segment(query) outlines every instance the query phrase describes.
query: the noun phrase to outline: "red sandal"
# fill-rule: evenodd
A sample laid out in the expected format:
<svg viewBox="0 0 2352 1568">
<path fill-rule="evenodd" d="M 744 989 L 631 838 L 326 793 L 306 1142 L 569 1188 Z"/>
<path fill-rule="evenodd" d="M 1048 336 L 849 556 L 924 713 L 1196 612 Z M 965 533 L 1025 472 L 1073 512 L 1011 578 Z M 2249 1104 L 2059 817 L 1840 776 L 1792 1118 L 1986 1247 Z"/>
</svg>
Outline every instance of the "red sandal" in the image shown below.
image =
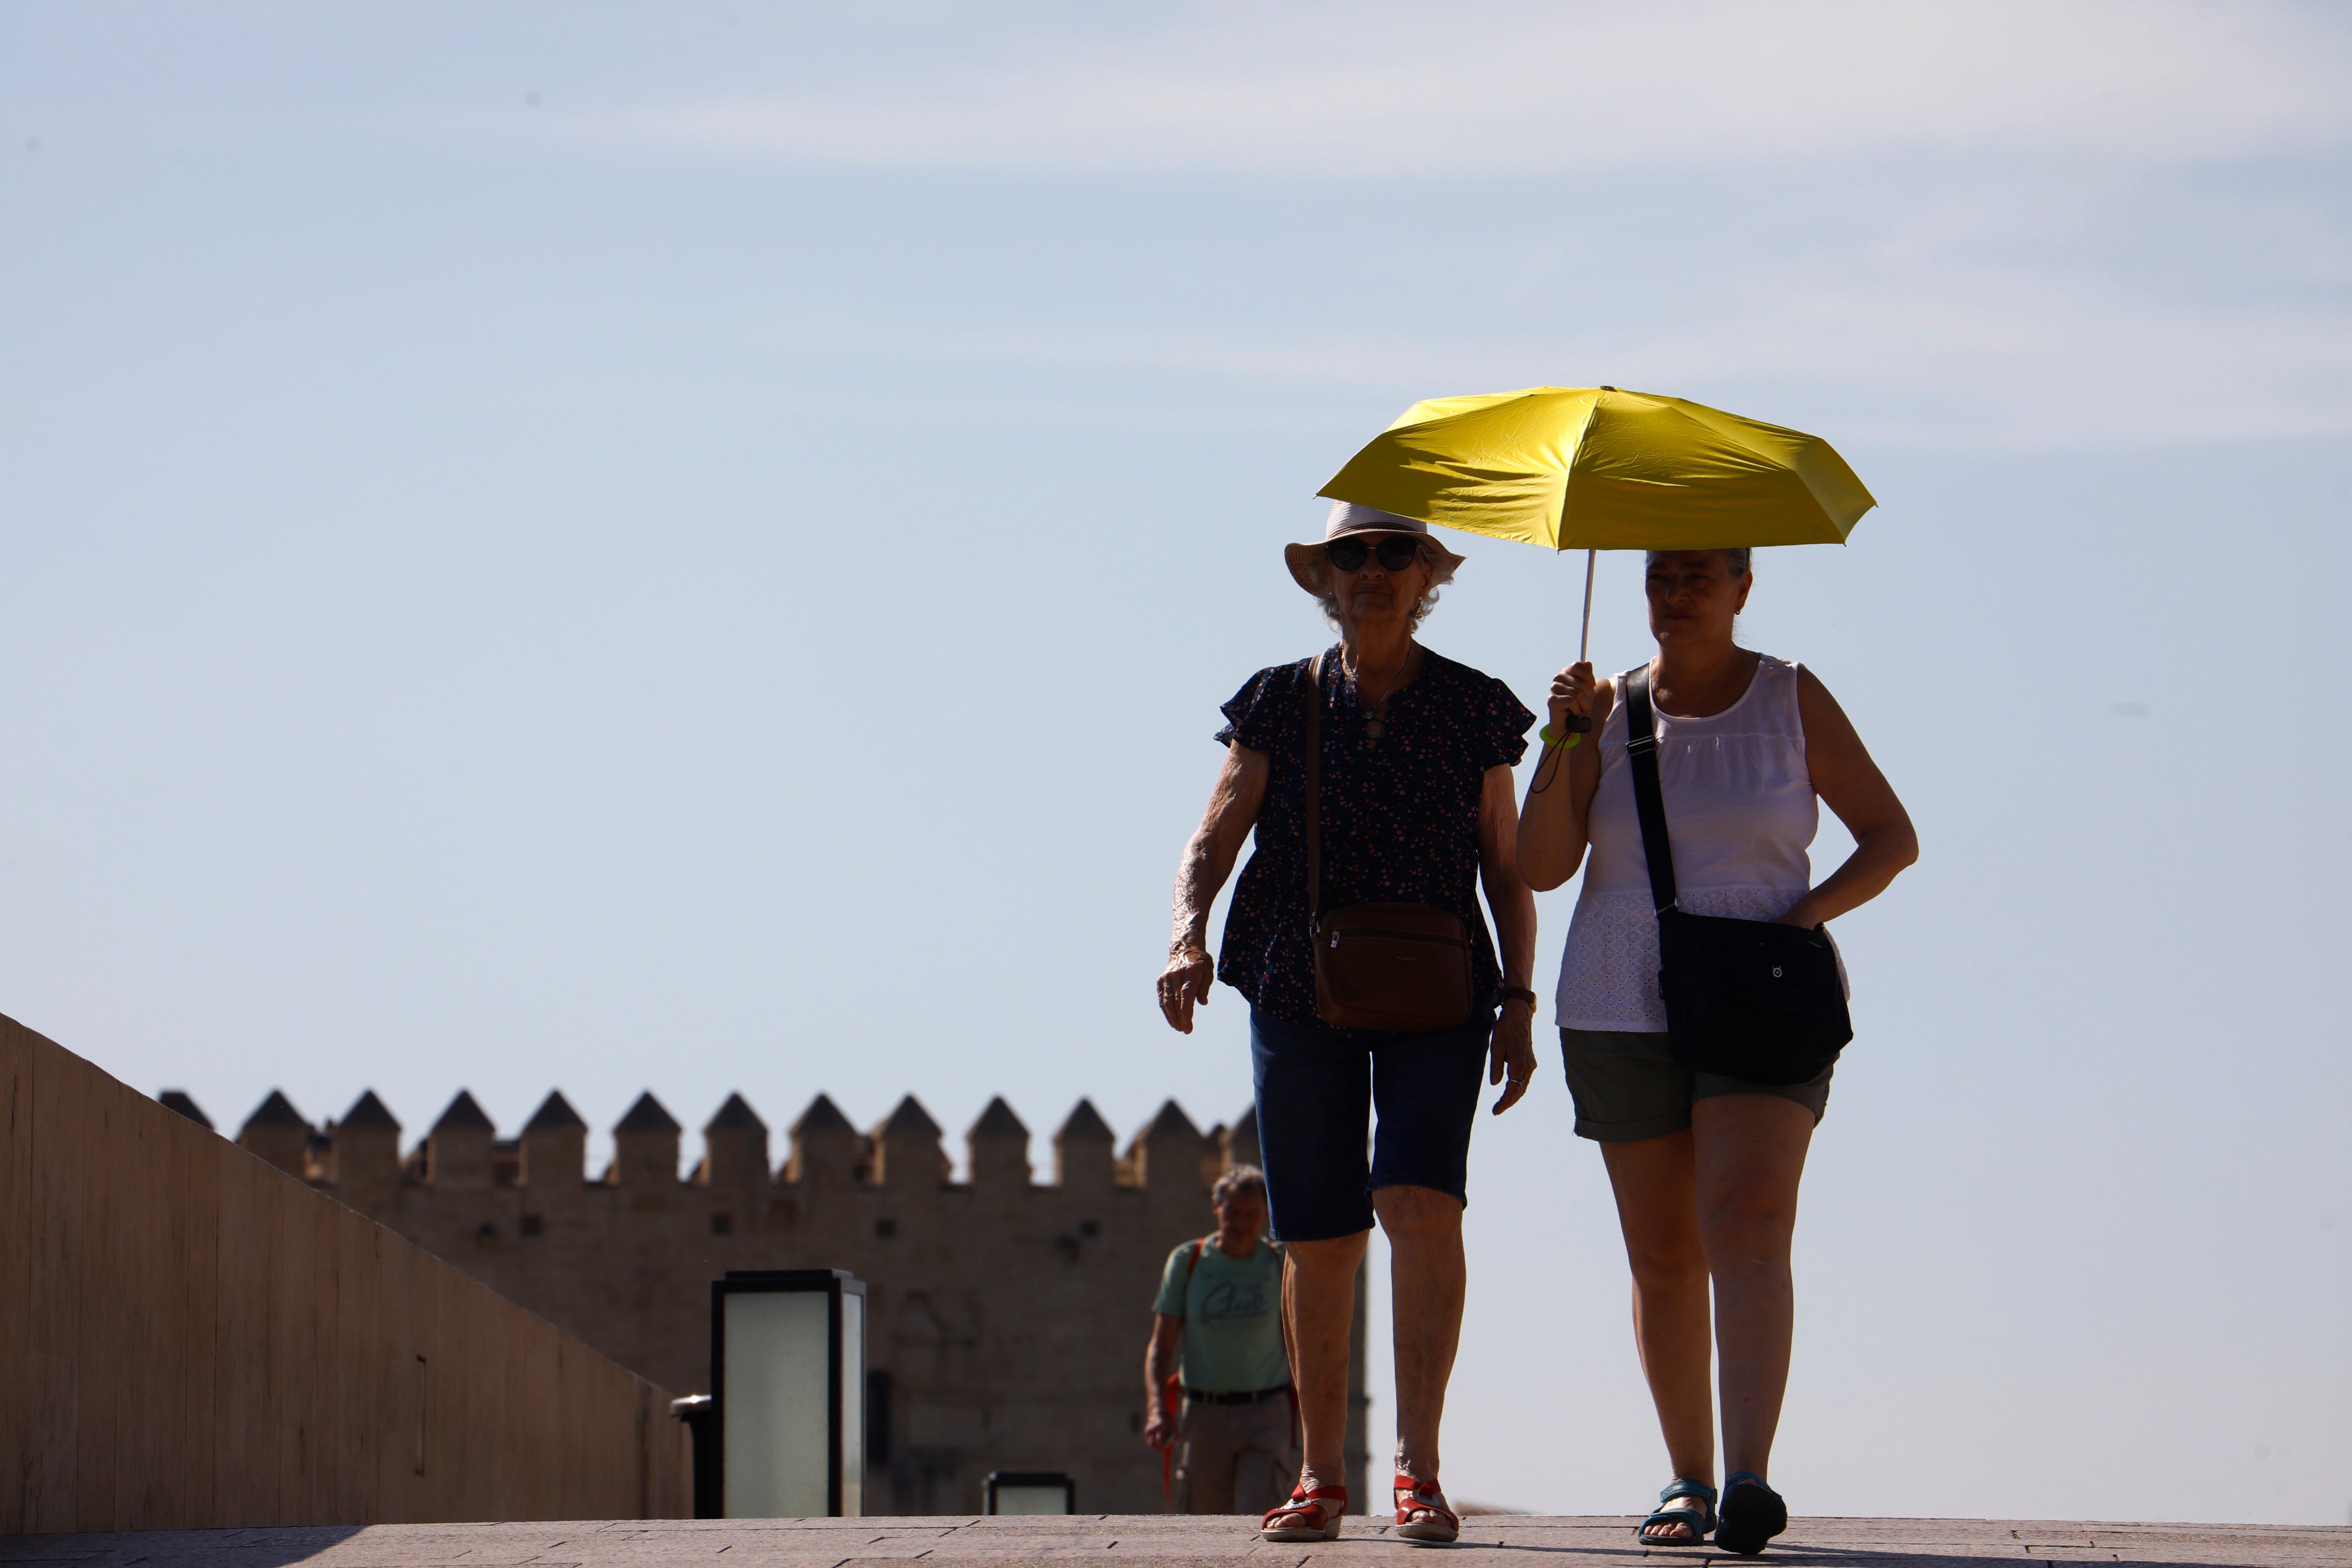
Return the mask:
<svg viewBox="0 0 2352 1568">
<path fill-rule="evenodd" d="M 1460 1518 L 1450 1507 L 1435 1481 L 1419 1481 L 1405 1474 L 1395 1475 L 1392 1488 L 1396 1498 L 1396 1537 L 1406 1541 L 1448 1544 L 1459 1539 Z M 1412 1515 L 1422 1512 L 1431 1517 L 1415 1520 Z"/>
<path fill-rule="evenodd" d="M 1309 1490 L 1302 1485 L 1297 1486 L 1287 1501 L 1265 1514 L 1260 1529 L 1261 1538 L 1272 1542 L 1329 1541 L 1339 1539 L 1348 1495 L 1344 1487 L 1325 1484 Z M 1293 1522 L 1277 1526 L 1276 1520 L 1288 1517 Z"/>
</svg>

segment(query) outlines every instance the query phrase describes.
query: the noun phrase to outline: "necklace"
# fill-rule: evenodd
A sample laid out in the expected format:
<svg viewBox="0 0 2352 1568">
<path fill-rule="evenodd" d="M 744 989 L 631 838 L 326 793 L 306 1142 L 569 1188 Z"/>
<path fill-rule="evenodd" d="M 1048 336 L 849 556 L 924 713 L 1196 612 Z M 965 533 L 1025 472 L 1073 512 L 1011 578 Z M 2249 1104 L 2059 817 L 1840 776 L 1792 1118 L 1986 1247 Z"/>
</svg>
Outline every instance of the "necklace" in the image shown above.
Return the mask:
<svg viewBox="0 0 2352 1568">
<path fill-rule="evenodd" d="M 1361 701 L 1362 684 L 1360 673 L 1356 677 L 1360 703 L 1368 715 L 1365 724 L 1365 732 L 1369 740 L 1378 742 L 1385 732 L 1384 713 L 1388 701 L 1411 680 L 1418 664 L 1421 650 L 1417 643 L 1410 647 L 1406 659 L 1396 682 L 1376 700 Z"/>
</svg>

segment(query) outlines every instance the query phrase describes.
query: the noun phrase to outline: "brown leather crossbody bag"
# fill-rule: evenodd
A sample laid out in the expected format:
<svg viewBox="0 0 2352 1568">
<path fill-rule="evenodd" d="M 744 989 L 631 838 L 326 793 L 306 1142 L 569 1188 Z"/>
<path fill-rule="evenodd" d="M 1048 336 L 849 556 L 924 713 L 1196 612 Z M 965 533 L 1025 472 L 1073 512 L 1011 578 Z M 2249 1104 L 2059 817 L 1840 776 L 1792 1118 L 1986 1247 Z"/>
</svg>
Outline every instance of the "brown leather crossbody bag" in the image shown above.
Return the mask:
<svg viewBox="0 0 2352 1568">
<path fill-rule="evenodd" d="M 1307 899 L 1318 1016 L 1328 1026 L 1402 1033 L 1428 1033 L 1454 1028 L 1469 1021 L 1474 1006 L 1472 944 L 1464 921 L 1452 913 L 1414 903 L 1361 904 L 1322 911 L 1320 875 L 1320 736 L 1322 655 L 1313 661 L 1306 691 L 1305 741 Z"/>
</svg>

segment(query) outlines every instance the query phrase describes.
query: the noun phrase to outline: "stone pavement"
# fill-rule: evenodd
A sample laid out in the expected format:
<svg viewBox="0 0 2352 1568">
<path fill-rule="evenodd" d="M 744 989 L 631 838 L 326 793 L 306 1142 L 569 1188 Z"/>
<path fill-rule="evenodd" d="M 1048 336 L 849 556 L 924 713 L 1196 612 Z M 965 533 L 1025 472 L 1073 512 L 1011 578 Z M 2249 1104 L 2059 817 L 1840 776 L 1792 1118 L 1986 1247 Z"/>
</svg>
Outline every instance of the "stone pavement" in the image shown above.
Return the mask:
<svg viewBox="0 0 2352 1568">
<path fill-rule="evenodd" d="M 1632 1536 L 1633 1519 L 1475 1515 L 1454 1548 L 1423 1548 L 1386 1538 L 1380 1523 L 1350 1517 L 1342 1541 L 1303 1547 L 1258 1542 L 1245 1520 L 1084 1515 L 1066 1518 L 950 1516 L 862 1520 L 627 1521 L 258 1528 L 247 1530 L 0 1536 L 0 1568 L 280 1568 L 298 1563 L 321 1568 L 813 1568 L 914 1563 L 967 1568 L 1092 1559 L 1108 1568 L 1176 1568 L 1244 1561 L 1265 1568 L 1391 1568 L 1432 1551 L 1475 1552 L 1476 1562 L 1575 1568 L 1743 1562 L 1706 1548 L 1643 1549 Z M 1830 1568 L 1943 1568 L 2047 1560 L 2170 1564 L 2274 1564 L 2284 1568 L 2352 1568 L 2352 1528 L 1869 1519 L 1802 1519 L 1758 1562 Z"/>
</svg>

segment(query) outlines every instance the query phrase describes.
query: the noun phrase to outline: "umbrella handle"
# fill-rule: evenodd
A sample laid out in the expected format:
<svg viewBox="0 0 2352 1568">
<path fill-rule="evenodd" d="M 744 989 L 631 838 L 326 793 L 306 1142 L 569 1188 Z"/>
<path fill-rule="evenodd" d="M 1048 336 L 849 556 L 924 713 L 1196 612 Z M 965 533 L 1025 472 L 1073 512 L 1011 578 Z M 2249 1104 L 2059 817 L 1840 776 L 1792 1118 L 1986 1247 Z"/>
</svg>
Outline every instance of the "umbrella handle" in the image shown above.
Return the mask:
<svg viewBox="0 0 2352 1568">
<path fill-rule="evenodd" d="M 1585 662 L 1589 657 L 1589 641 L 1595 565 L 1598 550 L 1588 550 L 1588 566 L 1584 595 L 1582 629 L 1580 633 L 1579 662 Z"/>
</svg>

